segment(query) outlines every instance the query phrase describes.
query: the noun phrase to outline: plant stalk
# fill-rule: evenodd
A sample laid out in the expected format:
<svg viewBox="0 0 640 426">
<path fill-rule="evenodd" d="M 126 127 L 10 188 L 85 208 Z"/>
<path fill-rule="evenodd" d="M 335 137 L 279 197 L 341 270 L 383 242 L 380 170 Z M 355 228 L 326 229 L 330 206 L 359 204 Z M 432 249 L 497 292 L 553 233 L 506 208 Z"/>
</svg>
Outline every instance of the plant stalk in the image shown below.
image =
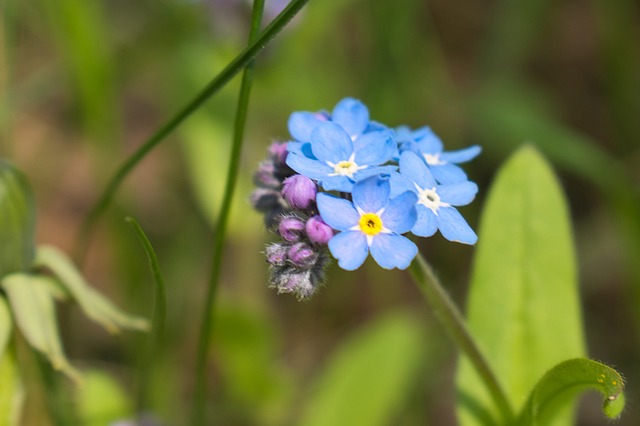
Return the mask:
<svg viewBox="0 0 640 426">
<path fill-rule="evenodd" d="M 431 267 L 419 253 L 410 266 L 410 272 L 414 280 L 424 295 L 428 303 L 434 311 L 436 317 L 444 327 L 462 352 L 470 361 L 483 381 L 504 419 L 506 424 L 512 424 L 514 420 L 514 413 L 512 407 L 494 373 L 468 328 L 461 313 L 441 284 Z"/>
</svg>

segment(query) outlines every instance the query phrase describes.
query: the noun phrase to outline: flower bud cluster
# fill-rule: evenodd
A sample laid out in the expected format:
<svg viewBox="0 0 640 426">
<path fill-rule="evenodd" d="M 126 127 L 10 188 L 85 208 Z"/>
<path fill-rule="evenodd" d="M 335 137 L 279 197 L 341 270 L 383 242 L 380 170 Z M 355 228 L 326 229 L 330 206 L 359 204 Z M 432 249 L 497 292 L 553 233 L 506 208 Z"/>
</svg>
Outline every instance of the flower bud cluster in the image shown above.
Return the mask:
<svg viewBox="0 0 640 426">
<path fill-rule="evenodd" d="M 318 214 L 316 203 L 317 185 L 312 179 L 295 173 L 285 163 L 288 152 L 285 144 L 276 143 L 270 146 L 268 159 L 262 162 L 254 176 L 254 182 L 258 187 L 252 195 L 252 202 L 257 211 L 264 213 L 265 225 L 281 239 L 267 246 L 265 252 L 266 260 L 270 266 L 270 287 L 275 289 L 280 293 L 293 293 L 300 299 L 305 299 L 312 295 L 323 281 L 325 268 L 330 258 L 326 245 L 335 233 L 322 219 Z"/>
</svg>

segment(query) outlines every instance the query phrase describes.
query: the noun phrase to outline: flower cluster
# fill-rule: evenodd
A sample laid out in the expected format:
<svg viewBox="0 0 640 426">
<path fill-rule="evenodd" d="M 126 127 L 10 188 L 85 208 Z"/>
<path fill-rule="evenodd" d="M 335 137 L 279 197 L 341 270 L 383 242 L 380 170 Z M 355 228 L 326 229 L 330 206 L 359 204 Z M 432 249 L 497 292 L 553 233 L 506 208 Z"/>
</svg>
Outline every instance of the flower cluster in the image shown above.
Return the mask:
<svg viewBox="0 0 640 426">
<path fill-rule="evenodd" d="M 406 269 L 418 252 L 417 246 L 403 234 L 411 233 L 421 237 L 433 236 L 438 230 L 447 240 L 474 245 L 478 238 L 455 207 L 470 204 L 479 189 L 458 165 L 472 159 L 480 153 L 480 147 L 474 146 L 456 151 L 445 151 L 442 142 L 428 126 L 413 130 L 405 126 L 394 129 L 370 120 L 368 108 L 356 99 L 345 98 L 330 112 L 295 112 L 289 117 L 288 128 L 293 140 L 287 143 L 276 143 L 270 147 L 268 159 L 261 164 L 255 176 L 256 189 L 251 197 L 254 207 L 265 214 L 265 224 L 280 236 L 281 240 L 269 245 L 266 250 L 267 261 L 271 266 L 271 286 L 282 292 L 292 292 L 302 299 L 311 296 L 322 281 L 330 255 L 337 259 L 339 266 L 347 271 L 359 268 L 370 254 L 379 265 L 386 269 Z"/>
</svg>

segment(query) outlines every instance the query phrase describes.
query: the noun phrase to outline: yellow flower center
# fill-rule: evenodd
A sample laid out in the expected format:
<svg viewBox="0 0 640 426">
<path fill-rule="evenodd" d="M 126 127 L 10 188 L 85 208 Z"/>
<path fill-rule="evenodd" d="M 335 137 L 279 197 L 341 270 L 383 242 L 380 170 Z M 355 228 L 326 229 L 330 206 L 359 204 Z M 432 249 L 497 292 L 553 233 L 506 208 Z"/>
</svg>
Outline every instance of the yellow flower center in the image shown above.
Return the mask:
<svg viewBox="0 0 640 426">
<path fill-rule="evenodd" d="M 360 218 L 359 223 L 359 227 L 361 231 L 367 235 L 376 235 L 381 232 L 383 228 L 383 224 L 381 218 L 377 214 L 373 213 L 364 213 Z"/>
<path fill-rule="evenodd" d="M 341 161 L 334 166 L 334 175 L 353 177 L 353 174 L 358 171 L 358 167 L 356 163 L 352 161 Z"/>
</svg>

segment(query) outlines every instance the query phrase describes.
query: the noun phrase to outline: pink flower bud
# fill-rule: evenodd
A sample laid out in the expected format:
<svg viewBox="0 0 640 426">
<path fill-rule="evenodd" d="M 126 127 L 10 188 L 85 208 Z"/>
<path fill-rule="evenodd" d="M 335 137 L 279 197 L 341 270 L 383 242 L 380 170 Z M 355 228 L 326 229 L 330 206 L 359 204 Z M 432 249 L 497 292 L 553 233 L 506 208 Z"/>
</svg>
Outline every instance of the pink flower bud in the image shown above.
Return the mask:
<svg viewBox="0 0 640 426">
<path fill-rule="evenodd" d="M 286 178 L 283 183 L 282 194 L 286 201 L 293 207 L 299 209 L 309 209 L 315 201 L 317 190 L 317 186 L 312 180 L 305 176 L 297 174 Z"/>
<path fill-rule="evenodd" d="M 278 226 L 278 232 L 281 237 L 285 240 L 291 242 L 298 242 L 304 232 L 305 228 L 305 224 L 303 220 L 297 217 L 290 216 L 292 217 L 286 217 L 281 220 Z"/>
<path fill-rule="evenodd" d="M 320 216 L 317 215 L 310 218 L 307 222 L 305 227 L 307 235 L 310 241 L 314 243 L 321 244 L 327 244 L 329 240 L 333 237 L 334 233 L 332 228 L 324 222 Z"/>
</svg>

